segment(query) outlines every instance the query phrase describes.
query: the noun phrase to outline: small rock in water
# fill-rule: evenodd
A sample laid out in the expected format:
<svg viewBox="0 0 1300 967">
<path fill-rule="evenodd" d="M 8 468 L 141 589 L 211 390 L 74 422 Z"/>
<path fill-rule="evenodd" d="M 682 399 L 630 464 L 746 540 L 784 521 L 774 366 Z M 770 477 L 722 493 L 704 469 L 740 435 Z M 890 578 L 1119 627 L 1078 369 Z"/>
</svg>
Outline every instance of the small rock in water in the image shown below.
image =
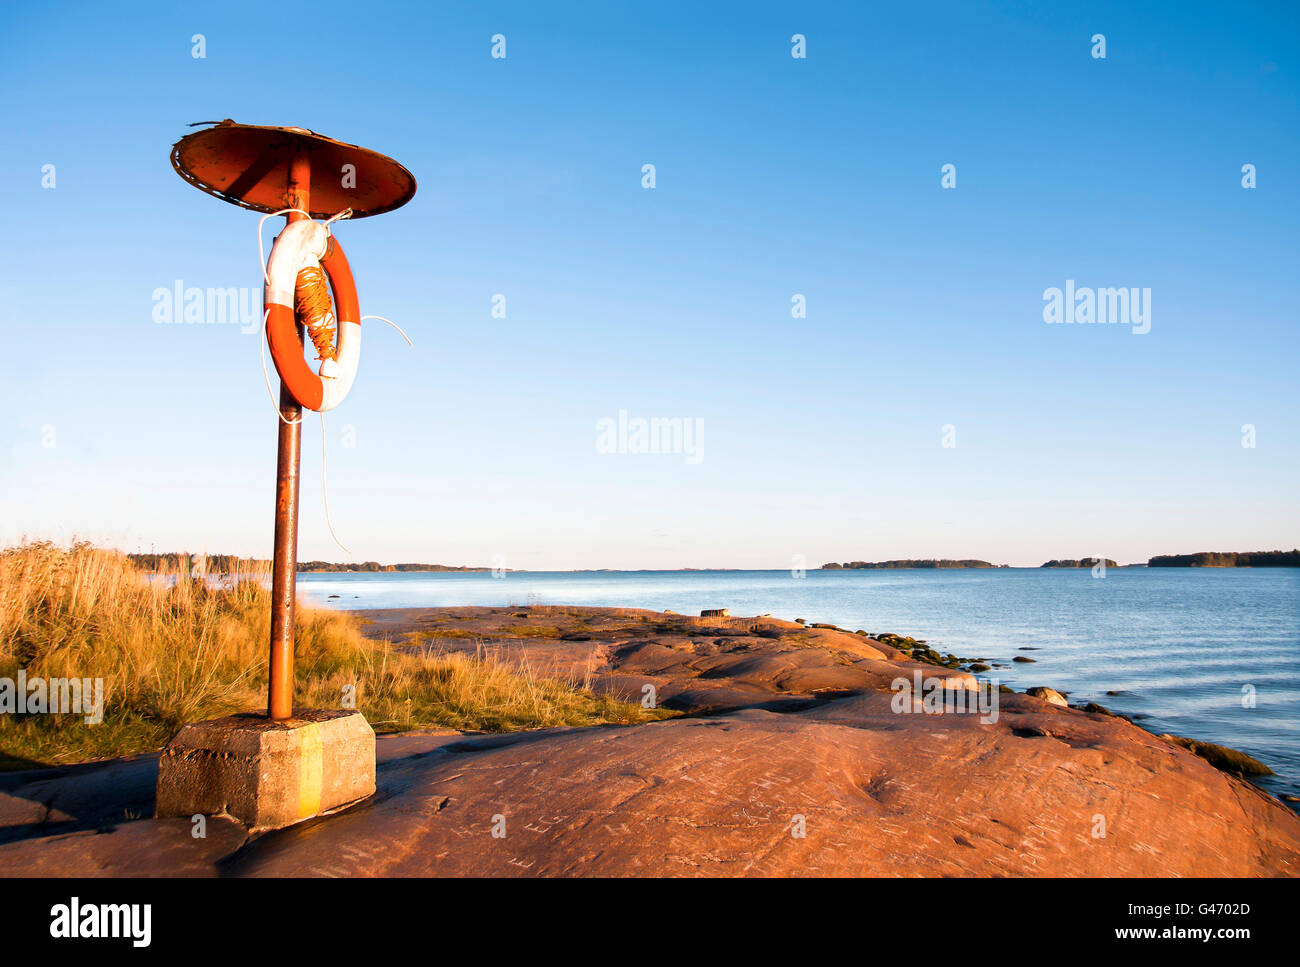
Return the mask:
<svg viewBox="0 0 1300 967">
<path fill-rule="evenodd" d="M 1015 656 L 1011 661 L 1018 663 L 1035 663 L 1037 660 L 1024 656 Z"/>
<path fill-rule="evenodd" d="M 1090 713 L 1099 714 L 1115 717 L 1121 717 L 1111 710 L 1096 703 L 1090 702 L 1081 705 L 1082 710 Z"/>
<path fill-rule="evenodd" d="M 1244 752 L 1220 745 L 1165 733 L 1158 737 L 1187 749 L 1222 771 L 1242 776 L 1259 775 L 1274 775 L 1273 770 Z"/>
</svg>

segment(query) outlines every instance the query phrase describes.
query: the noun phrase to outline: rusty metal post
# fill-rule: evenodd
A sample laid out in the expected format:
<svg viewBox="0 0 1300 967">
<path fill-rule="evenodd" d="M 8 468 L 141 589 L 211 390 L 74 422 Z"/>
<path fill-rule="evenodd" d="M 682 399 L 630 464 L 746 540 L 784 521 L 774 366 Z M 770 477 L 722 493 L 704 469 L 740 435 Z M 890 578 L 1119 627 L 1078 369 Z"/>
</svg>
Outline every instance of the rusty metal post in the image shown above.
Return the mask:
<svg viewBox="0 0 1300 967">
<path fill-rule="evenodd" d="M 293 663 L 300 470 L 302 411 L 282 381 L 280 392 L 280 412 L 282 419 L 278 420 L 278 441 L 271 613 L 268 716 L 273 721 L 292 718 L 293 702 Z M 310 157 L 302 151 L 291 162 L 285 205 L 310 211 Z M 297 212 L 290 212 L 286 217 L 287 224 L 308 217 Z M 298 337 L 302 340 L 302 328 L 300 324 Z"/>
</svg>

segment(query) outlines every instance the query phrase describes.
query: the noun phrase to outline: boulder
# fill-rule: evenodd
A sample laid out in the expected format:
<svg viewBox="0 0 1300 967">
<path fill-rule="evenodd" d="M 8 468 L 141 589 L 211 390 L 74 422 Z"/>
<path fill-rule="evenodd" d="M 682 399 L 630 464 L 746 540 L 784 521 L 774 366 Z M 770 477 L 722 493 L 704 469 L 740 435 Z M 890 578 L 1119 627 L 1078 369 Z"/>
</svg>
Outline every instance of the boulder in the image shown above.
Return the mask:
<svg viewBox="0 0 1300 967">
<path fill-rule="evenodd" d="M 1026 689 L 1025 694 L 1039 699 L 1048 703 L 1062 707 L 1069 707 L 1068 701 L 1064 695 L 1052 688 L 1041 686 L 1037 686 Z"/>
</svg>

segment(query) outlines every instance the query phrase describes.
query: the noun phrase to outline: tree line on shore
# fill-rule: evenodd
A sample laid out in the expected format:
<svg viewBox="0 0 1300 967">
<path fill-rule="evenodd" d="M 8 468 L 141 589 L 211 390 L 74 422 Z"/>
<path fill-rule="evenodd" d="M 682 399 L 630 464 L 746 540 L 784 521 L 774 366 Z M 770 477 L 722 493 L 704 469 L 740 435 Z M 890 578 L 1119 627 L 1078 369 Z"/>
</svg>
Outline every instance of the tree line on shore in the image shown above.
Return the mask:
<svg viewBox="0 0 1300 967">
<path fill-rule="evenodd" d="M 1092 568 L 1101 563 L 1100 559 L 1089 557 L 1080 559 L 1053 559 L 1041 565 L 1042 568 Z M 1105 567 L 1112 568 L 1119 567 L 1118 563 L 1111 559 L 1104 559 Z"/>
<path fill-rule="evenodd" d="M 149 572 L 197 572 L 227 574 L 242 574 L 270 570 L 271 561 L 226 554 L 152 553 L 130 553 L 125 556 L 136 567 Z"/>
<path fill-rule="evenodd" d="M 236 574 L 270 570 L 271 560 L 248 558 L 225 554 L 153 553 L 133 553 L 126 556 L 134 565 L 147 571 L 176 570 L 217 574 Z M 337 563 L 321 561 L 298 562 L 298 573 L 335 572 L 394 572 L 417 571 L 486 571 L 486 567 L 457 566 L 417 563 L 380 564 L 374 561 L 359 563 Z"/>
<path fill-rule="evenodd" d="M 822 569 L 946 569 L 1007 567 L 1004 565 L 997 565 L 986 561 L 976 560 L 928 559 L 912 560 L 908 559 L 877 562 L 856 561 L 841 563 L 829 563 L 822 565 Z"/>
<path fill-rule="evenodd" d="M 134 565 L 148 571 L 174 570 L 218 574 L 244 574 L 270 570 L 271 561 L 225 554 L 149 553 L 134 553 L 126 555 Z M 1200 552 L 1189 554 L 1159 555 L 1149 559 L 1147 567 L 1300 567 L 1300 548 L 1289 551 L 1219 552 Z M 347 563 L 307 561 L 297 564 L 298 573 L 347 572 L 377 573 L 430 571 L 439 572 L 480 572 L 490 570 L 485 567 L 414 563 L 381 564 L 377 562 Z M 878 562 L 855 561 L 823 564 L 820 569 L 938 569 L 1005 568 L 1010 566 L 970 559 L 903 559 Z M 1100 562 L 1095 558 L 1054 559 L 1041 564 L 1042 568 L 1091 568 Z M 1105 559 L 1105 567 L 1120 567 L 1113 559 Z"/>
<path fill-rule="evenodd" d="M 1149 559 L 1147 567 L 1300 567 L 1300 548 L 1289 551 L 1219 552 L 1200 552 L 1191 554 L 1159 555 Z M 838 563 L 833 562 L 822 565 L 822 569 L 883 569 L 896 568 L 905 569 L 990 568 L 1009 567 L 978 560 L 925 559 L 921 560 L 895 560 L 879 562 L 858 561 Z M 1088 557 L 1079 559 L 1053 559 L 1042 564 L 1041 568 L 1091 568 L 1100 563 L 1100 559 Z M 1105 558 L 1104 565 L 1109 568 L 1121 567 L 1115 560 Z"/>
<path fill-rule="evenodd" d="M 1300 548 L 1289 551 L 1219 552 L 1202 552 L 1178 555 L 1162 555 L 1151 558 L 1148 562 L 1148 567 L 1300 567 Z"/>
</svg>

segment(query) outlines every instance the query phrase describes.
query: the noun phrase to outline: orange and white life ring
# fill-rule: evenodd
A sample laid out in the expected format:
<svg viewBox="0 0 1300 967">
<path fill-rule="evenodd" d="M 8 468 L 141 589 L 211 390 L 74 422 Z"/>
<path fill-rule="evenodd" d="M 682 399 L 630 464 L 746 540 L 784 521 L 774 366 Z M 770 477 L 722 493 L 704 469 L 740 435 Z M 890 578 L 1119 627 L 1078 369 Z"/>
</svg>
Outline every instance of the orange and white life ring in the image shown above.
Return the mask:
<svg viewBox="0 0 1300 967">
<path fill-rule="evenodd" d="M 301 406 L 323 412 L 341 404 L 353 384 L 360 355 L 361 326 L 358 301 L 351 269 L 338 242 L 323 225 L 307 218 L 288 224 L 275 241 L 268 263 L 264 302 L 266 310 L 265 329 L 275 368 L 286 387 Z M 314 297 L 329 304 L 320 277 L 322 269 L 333 293 L 333 315 L 337 323 L 327 336 L 304 319 L 322 357 L 319 372 L 313 372 L 303 355 L 303 345 L 297 331 L 294 302 Z"/>
</svg>

